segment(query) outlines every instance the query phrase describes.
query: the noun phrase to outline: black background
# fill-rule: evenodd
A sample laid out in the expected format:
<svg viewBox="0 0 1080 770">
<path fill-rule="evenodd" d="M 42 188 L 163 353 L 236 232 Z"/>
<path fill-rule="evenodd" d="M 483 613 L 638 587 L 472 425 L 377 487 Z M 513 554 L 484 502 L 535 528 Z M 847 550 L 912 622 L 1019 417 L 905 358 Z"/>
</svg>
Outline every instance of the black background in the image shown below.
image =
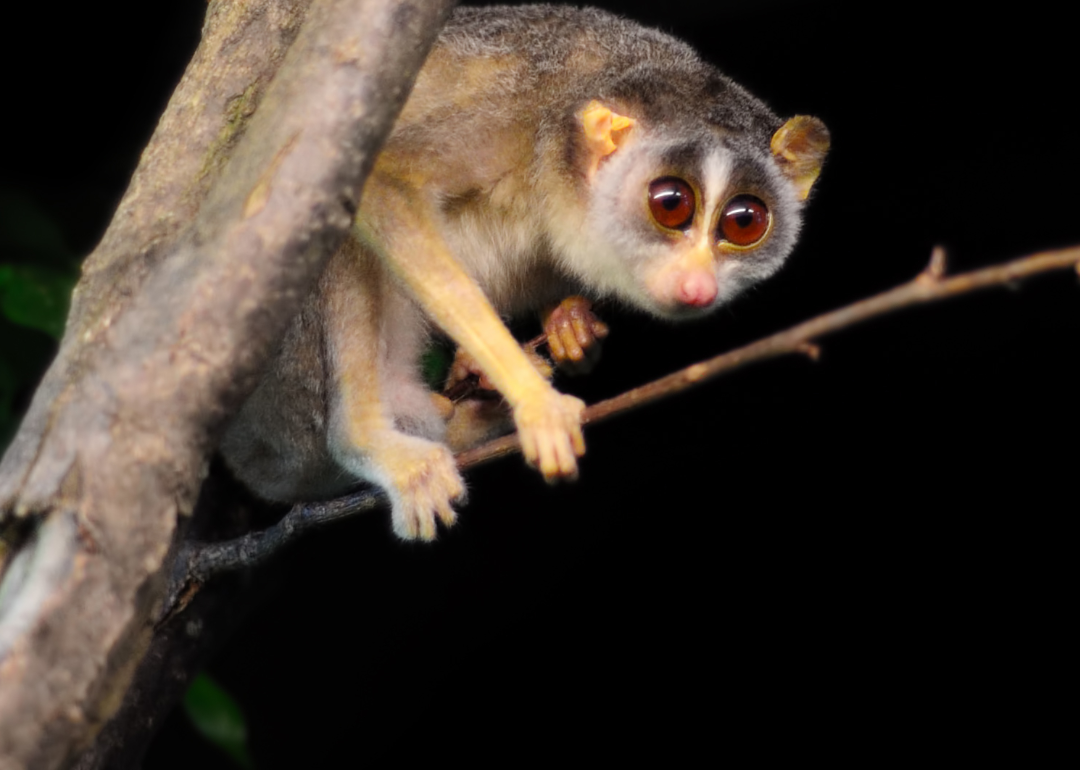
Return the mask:
<svg viewBox="0 0 1080 770">
<path fill-rule="evenodd" d="M 629 758 L 797 754 L 826 757 L 921 756 L 943 740 L 947 757 L 1014 749 L 1030 760 L 1064 720 L 1045 704 L 1062 677 L 1064 627 L 1075 608 L 1067 522 L 1076 515 L 1080 305 L 1076 274 L 1061 272 L 1014 287 L 896 314 L 824 340 L 820 362 L 794 358 L 760 365 L 591 430 L 578 484 L 550 488 L 515 458 L 469 474 L 470 500 L 457 527 L 432 547 L 394 542 L 384 513 L 317 533 L 286 556 L 287 582 L 215 658 L 207 670 L 239 700 L 248 717 L 251 749 L 259 769 L 453 758 L 514 762 L 536 755 Z M 816 114 L 832 129 L 833 150 L 809 208 L 803 239 L 781 274 L 706 322 L 676 328 L 605 310 L 613 331 L 597 372 L 563 386 L 593 401 L 908 280 L 922 269 L 934 244 L 944 245 L 957 272 L 1080 241 L 1075 47 L 1049 4 L 1016 5 L 1007 15 L 922 3 L 849 9 L 837 3 L 598 3 L 685 38 L 782 115 Z M 196 0 L 25 7 L 26 20 L 12 19 L 5 51 L 5 186 L 23 191 L 62 220 L 73 249 L 93 249 L 198 38 L 204 5 Z M 146 768 L 229 766 L 176 711 L 147 757 Z"/>
</svg>

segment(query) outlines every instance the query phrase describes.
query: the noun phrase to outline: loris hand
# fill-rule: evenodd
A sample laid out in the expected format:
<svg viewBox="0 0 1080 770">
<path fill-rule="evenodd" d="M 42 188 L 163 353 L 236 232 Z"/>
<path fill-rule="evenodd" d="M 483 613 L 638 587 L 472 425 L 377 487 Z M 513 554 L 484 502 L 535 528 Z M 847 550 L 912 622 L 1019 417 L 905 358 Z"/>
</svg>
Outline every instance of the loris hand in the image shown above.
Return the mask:
<svg viewBox="0 0 1080 770">
<path fill-rule="evenodd" d="M 549 387 L 545 391 L 514 408 L 514 416 L 523 453 L 527 462 L 540 470 L 547 481 L 552 482 L 560 477 L 577 478 L 576 458 L 584 454 L 585 448 L 581 425 L 582 414 L 586 404 L 579 399 L 562 394 Z"/>
<path fill-rule="evenodd" d="M 599 357 L 600 349 L 599 341 L 608 335 L 610 328 L 591 311 L 591 302 L 582 296 L 572 296 L 564 299 L 560 304 L 542 311 L 541 320 L 551 355 L 557 366 L 571 374 L 586 374 L 595 364 Z"/>
</svg>

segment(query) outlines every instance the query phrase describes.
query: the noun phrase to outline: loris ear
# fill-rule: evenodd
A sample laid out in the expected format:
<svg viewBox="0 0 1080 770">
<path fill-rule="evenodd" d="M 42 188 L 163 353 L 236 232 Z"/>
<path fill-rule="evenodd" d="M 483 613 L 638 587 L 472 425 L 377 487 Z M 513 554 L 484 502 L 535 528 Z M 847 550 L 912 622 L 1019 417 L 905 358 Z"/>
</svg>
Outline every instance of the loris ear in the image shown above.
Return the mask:
<svg viewBox="0 0 1080 770">
<path fill-rule="evenodd" d="M 584 108 L 579 117 L 586 143 L 591 155 L 590 174 L 595 171 L 601 159 L 613 153 L 624 140 L 630 128 L 636 123 L 634 119 L 619 114 L 594 99 Z"/>
<path fill-rule="evenodd" d="M 781 170 L 792 182 L 801 200 L 806 199 L 821 170 L 824 159 L 830 146 L 830 136 L 828 130 L 820 120 L 814 117 L 798 115 L 787 121 L 773 136 L 770 144 L 771 150 Z"/>
</svg>

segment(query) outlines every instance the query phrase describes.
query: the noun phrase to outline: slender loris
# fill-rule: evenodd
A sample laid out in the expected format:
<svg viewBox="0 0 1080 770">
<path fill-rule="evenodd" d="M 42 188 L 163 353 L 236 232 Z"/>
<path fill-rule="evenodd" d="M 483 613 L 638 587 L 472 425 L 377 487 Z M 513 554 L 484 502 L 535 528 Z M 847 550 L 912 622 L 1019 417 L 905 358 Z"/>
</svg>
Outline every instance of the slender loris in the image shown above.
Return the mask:
<svg viewBox="0 0 1080 770">
<path fill-rule="evenodd" d="M 445 423 L 420 375 L 418 361 L 434 328 L 442 330 L 468 353 L 511 407 L 525 457 L 548 479 L 574 476 L 583 450 L 581 400 L 560 394 L 537 372 L 499 317 L 545 310 L 571 294 L 614 298 L 662 318 L 681 319 L 704 315 L 777 270 L 796 242 L 803 207 L 829 146 L 828 132 L 818 119 L 799 115 L 785 122 L 678 39 L 599 10 L 541 5 L 518 7 L 458 8 L 441 34 L 366 184 L 352 236 L 334 257 L 287 333 L 277 357 L 227 432 L 221 452 L 238 477 L 263 498 L 286 501 L 327 498 L 366 480 L 383 488 L 390 498 L 394 531 L 403 538 L 434 539 L 437 519 L 450 526 L 465 489 L 445 439 Z"/>
</svg>

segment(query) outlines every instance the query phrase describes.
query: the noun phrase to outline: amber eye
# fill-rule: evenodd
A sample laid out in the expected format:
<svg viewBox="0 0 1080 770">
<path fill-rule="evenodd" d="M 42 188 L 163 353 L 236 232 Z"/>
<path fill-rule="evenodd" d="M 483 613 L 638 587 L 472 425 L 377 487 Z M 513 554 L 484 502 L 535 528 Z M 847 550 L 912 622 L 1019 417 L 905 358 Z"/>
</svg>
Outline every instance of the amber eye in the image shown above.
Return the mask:
<svg viewBox="0 0 1080 770">
<path fill-rule="evenodd" d="M 692 221 L 695 209 L 695 200 L 692 188 L 683 180 L 673 177 L 663 177 L 650 183 L 648 200 L 650 212 L 657 223 L 665 228 L 678 230 L 687 228 Z"/>
<path fill-rule="evenodd" d="M 748 195 L 740 195 L 733 198 L 724 206 L 719 219 L 719 234 L 720 238 L 736 246 L 749 246 L 759 241 L 767 231 L 769 224 L 769 213 L 765 204 L 758 198 Z"/>
</svg>

